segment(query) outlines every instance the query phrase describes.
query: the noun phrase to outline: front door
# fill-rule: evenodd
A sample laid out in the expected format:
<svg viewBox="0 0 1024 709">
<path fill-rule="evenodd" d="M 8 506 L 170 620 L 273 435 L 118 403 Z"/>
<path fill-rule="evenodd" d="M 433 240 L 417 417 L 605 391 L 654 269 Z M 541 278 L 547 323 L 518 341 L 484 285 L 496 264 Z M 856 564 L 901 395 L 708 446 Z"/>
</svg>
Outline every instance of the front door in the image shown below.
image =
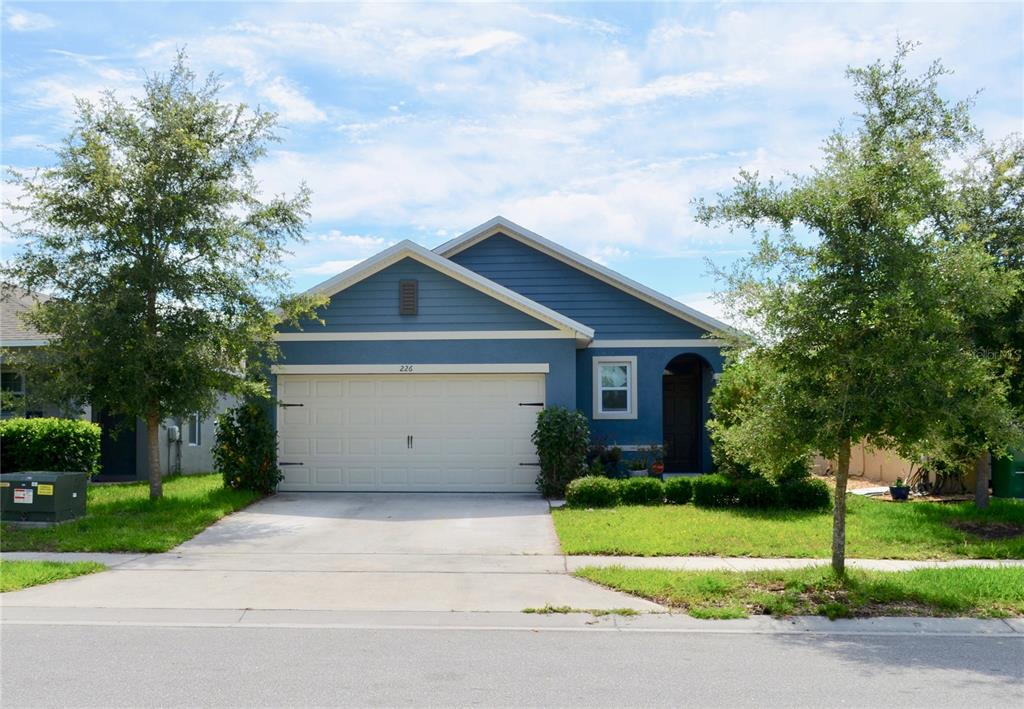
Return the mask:
<svg viewBox="0 0 1024 709">
<path fill-rule="evenodd" d="M 698 360 L 692 360 L 675 367 L 675 373 L 663 375 L 663 428 L 665 449 L 665 468 L 667 472 L 700 472 L 701 428 L 702 413 L 700 364 Z"/>
</svg>

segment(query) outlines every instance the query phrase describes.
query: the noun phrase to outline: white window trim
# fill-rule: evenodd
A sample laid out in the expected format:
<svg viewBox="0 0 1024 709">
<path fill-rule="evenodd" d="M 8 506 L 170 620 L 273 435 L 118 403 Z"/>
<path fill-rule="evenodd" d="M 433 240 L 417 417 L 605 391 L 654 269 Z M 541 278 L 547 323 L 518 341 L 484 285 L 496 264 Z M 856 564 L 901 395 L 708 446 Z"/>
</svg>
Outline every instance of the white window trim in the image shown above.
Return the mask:
<svg viewBox="0 0 1024 709">
<path fill-rule="evenodd" d="M 202 424 L 202 420 L 197 412 L 188 416 L 187 423 L 186 435 L 188 439 L 187 445 L 191 447 L 200 447 L 202 444 L 202 432 L 201 428 Z M 193 440 L 192 434 L 192 421 L 195 420 L 196 434 L 195 438 L 199 440 Z"/>
<path fill-rule="evenodd" d="M 638 418 L 637 411 L 637 356 L 597 356 L 592 358 L 593 405 L 592 418 L 596 420 L 609 419 L 629 420 Z M 602 412 L 601 404 L 600 367 L 608 364 L 626 364 L 628 368 L 628 410 L 624 412 Z"/>
</svg>

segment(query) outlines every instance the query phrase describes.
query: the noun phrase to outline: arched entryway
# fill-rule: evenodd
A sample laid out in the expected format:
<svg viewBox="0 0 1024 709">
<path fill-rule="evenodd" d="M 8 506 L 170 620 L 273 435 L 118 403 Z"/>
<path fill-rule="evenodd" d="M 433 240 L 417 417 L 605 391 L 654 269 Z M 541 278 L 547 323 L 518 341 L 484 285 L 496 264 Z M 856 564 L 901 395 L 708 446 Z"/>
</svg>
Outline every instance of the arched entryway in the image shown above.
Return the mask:
<svg viewBox="0 0 1024 709">
<path fill-rule="evenodd" d="M 704 400 L 704 376 L 707 365 L 703 358 L 690 354 L 683 354 L 672 359 L 664 369 L 662 387 L 663 415 L 663 435 L 665 450 L 665 471 L 670 472 L 698 472 L 702 471 Z"/>
</svg>

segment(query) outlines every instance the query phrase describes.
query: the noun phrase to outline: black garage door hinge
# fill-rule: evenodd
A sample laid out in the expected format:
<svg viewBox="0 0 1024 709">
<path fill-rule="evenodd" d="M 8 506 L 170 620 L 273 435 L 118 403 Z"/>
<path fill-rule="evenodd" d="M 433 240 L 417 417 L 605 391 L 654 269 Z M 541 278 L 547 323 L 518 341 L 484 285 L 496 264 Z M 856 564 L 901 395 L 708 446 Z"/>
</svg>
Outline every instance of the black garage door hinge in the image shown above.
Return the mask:
<svg viewBox="0 0 1024 709">
<path fill-rule="evenodd" d="M 521 402 L 517 405 L 522 406 L 543 407 L 545 403 L 541 402 Z"/>
<path fill-rule="evenodd" d="M 518 465 L 523 466 L 540 467 L 540 463 L 522 463 L 522 462 Z"/>
<path fill-rule="evenodd" d="M 302 407 L 305 405 L 302 403 L 287 403 L 281 402 L 280 406 L 285 408 L 290 407 Z"/>
<path fill-rule="evenodd" d="M 279 461 L 278 465 L 281 466 L 301 466 L 305 464 L 302 462 L 281 462 Z"/>
</svg>

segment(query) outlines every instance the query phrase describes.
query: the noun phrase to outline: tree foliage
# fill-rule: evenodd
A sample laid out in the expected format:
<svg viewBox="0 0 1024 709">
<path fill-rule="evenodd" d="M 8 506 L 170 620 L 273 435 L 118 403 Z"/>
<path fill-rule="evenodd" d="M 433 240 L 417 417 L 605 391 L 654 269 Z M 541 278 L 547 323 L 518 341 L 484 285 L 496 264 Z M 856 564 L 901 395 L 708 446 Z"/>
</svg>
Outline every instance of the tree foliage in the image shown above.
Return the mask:
<svg viewBox="0 0 1024 709">
<path fill-rule="evenodd" d="M 167 74 L 149 77 L 139 98 L 123 103 L 110 92 L 97 103 L 78 99 L 75 127 L 56 152 L 53 166 L 30 173 L 11 173 L 12 186 L 23 197 L 8 205 L 21 219 L 8 227 L 20 241 L 20 248 L 4 275 L 5 279 L 52 296 L 26 317 L 33 326 L 51 336 L 51 344 L 38 353 L 35 381 L 48 382 L 58 395 L 148 423 L 151 496 L 161 496 L 158 427 L 163 418 L 211 410 L 219 393 L 253 393 L 252 375 L 277 354 L 272 335 L 280 304 L 290 316 L 309 311 L 312 301 L 287 297 L 282 258 L 289 242 L 301 240 L 310 192 L 303 185 L 295 196 L 262 199 L 252 168 L 275 138 L 275 115 L 219 101 L 220 85 L 215 76 L 198 83 L 181 53 Z"/>
<path fill-rule="evenodd" d="M 698 207 L 701 221 L 762 231 L 753 254 L 722 275 L 726 301 L 741 318 L 754 324 L 754 337 L 727 367 L 715 395 L 715 413 L 726 417 L 717 439 L 737 456 L 769 456 L 781 464 L 813 451 L 838 459 L 832 566 L 842 574 L 845 560 L 845 490 L 851 442 L 864 441 L 913 456 L 920 441 L 969 419 L 986 446 L 1002 447 L 1017 435 L 1004 369 L 972 338 L 972 324 L 999 317 L 1018 295 L 1019 279 L 998 271 L 994 257 L 975 241 L 942 239 L 936 216 L 947 212 L 950 179 L 946 165 L 975 139 L 967 102 L 949 102 L 940 95 L 937 83 L 946 70 L 935 62 L 921 76 L 910 75 L 905 64 L 912 47 L 901 43 L 894 60 L 848 71 L 861 107 L 851 130 L 838 129 L 824 142 L 821 164 L 804 175 L 792 175 L 783 183 L 743 171 L 730 194 Z M 727 413 L 726 398 L 741 402 L 735 413 Z"/>
</svg>

